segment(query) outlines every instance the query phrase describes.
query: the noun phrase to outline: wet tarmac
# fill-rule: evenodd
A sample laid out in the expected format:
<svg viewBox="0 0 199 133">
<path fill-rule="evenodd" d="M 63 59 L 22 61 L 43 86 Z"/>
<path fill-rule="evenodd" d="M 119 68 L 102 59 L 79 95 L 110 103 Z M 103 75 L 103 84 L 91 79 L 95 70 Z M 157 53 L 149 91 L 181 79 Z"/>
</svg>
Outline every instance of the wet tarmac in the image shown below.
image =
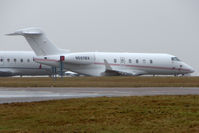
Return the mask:
<svg viewBox="0 0 199 133">
<path fill-rule="evenodd" d="M 98 97 L 105 96 L 109 97 L 122 96 L 143 96 L 162 95 L 199 95 L 199 88 L 194 88 L 170 87 L 166 87 L 136 88 L 80 88 L 82 87 L 74 88 L 56 88 L 52 87 L 40 88 L 2 88 L 1 86 L 0 91 L 0 103 L 24 102 L 41 101 L 59 99 L 75 98 L 90 97 Z"/>
</svg>

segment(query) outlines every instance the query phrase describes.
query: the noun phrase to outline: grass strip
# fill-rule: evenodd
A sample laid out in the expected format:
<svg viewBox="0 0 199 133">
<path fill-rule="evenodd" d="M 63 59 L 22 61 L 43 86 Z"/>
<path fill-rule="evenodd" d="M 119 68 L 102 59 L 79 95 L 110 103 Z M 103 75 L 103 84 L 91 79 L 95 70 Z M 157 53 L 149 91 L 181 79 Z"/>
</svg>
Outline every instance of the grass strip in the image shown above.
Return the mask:
<svg viewBox="0 0 199 133">
<path fill-rule="evenodd" d="M 71 77 L 67 78 L 67 77 L 60 79 L 62 78 L 56 78 L 58 79 L 54 80 L 48 77 L 26 77 L 18 78 L 14 77 L 4 78 L 0 78 L 0 87 L 199 87 L 199 77 L 122 77 L 118 76 L 120 77 Z"/>
<path fill-rule="evenodd" d="M 80 133 L 82 132 L 95 133 L 93 132 L 106 133 L 112 132 L 117 133 L 123 132 L 128 133 L 136 132 L 137 133 L 184 133 L 199 133 L 199 96 L 189 95 L 185 96 L 153 96 L 131 97 L 114 97 L 108 98 L 106 97 L 71 99 L 40 102 L 24 103 L 0 104 L 0 132 L 7 133 L 14 132 L 27 133 L 44 133 L 42 132 L 54 133 L 67 132 L 65 133 L 76 132 Z"/>
</svg>

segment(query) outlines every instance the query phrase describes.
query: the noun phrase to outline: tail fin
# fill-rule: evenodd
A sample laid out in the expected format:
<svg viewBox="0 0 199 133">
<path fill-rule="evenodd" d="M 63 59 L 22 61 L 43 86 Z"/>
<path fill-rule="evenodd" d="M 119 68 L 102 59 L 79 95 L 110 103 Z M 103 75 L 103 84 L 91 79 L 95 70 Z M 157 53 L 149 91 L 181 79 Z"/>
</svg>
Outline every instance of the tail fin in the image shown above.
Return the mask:
<svg viewBox="0 0 199 133">
<path fill-rule="evenodd" d="M 50 42 L 42 31 L 38 28 L 28 28 L 24 29 L 18 30 L 16 32 L 9 34 L 6 35 L 21 35 L 25 37 L 25 38 L 28 42 L 31 47 L 37 56 L 41 56 L 52 55 L 68 53 L 69 51 L 57 48 L 57 47 Z"/>
</svg>

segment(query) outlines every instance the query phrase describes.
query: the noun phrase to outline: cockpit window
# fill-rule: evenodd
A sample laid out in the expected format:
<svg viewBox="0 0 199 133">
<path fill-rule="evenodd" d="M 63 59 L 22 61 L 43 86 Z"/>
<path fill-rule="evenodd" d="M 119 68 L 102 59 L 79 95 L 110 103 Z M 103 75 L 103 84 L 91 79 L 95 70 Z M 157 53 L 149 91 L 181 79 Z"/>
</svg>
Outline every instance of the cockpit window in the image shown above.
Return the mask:
<svg viewBox="0 0 199 133">
<path fill-rule="evenodd" d="M 176 57 L 171 57 L 171 60 L 174 61 L 181 61 Z"/>
</svg>

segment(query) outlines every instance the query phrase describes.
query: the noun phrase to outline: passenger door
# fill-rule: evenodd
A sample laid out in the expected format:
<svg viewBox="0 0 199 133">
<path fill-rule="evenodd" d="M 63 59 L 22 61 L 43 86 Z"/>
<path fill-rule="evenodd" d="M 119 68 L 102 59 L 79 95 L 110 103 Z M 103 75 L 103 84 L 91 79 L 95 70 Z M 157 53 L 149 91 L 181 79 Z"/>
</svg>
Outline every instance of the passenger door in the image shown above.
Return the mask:
<svg viewBox="0 0 199 133">
<path fill-rule="evenodd" d="M 176 60 L 172 60 L 172 69 L 180 71 L 182 70 L 182 66 L 179 61 Z"/>
</svg>

